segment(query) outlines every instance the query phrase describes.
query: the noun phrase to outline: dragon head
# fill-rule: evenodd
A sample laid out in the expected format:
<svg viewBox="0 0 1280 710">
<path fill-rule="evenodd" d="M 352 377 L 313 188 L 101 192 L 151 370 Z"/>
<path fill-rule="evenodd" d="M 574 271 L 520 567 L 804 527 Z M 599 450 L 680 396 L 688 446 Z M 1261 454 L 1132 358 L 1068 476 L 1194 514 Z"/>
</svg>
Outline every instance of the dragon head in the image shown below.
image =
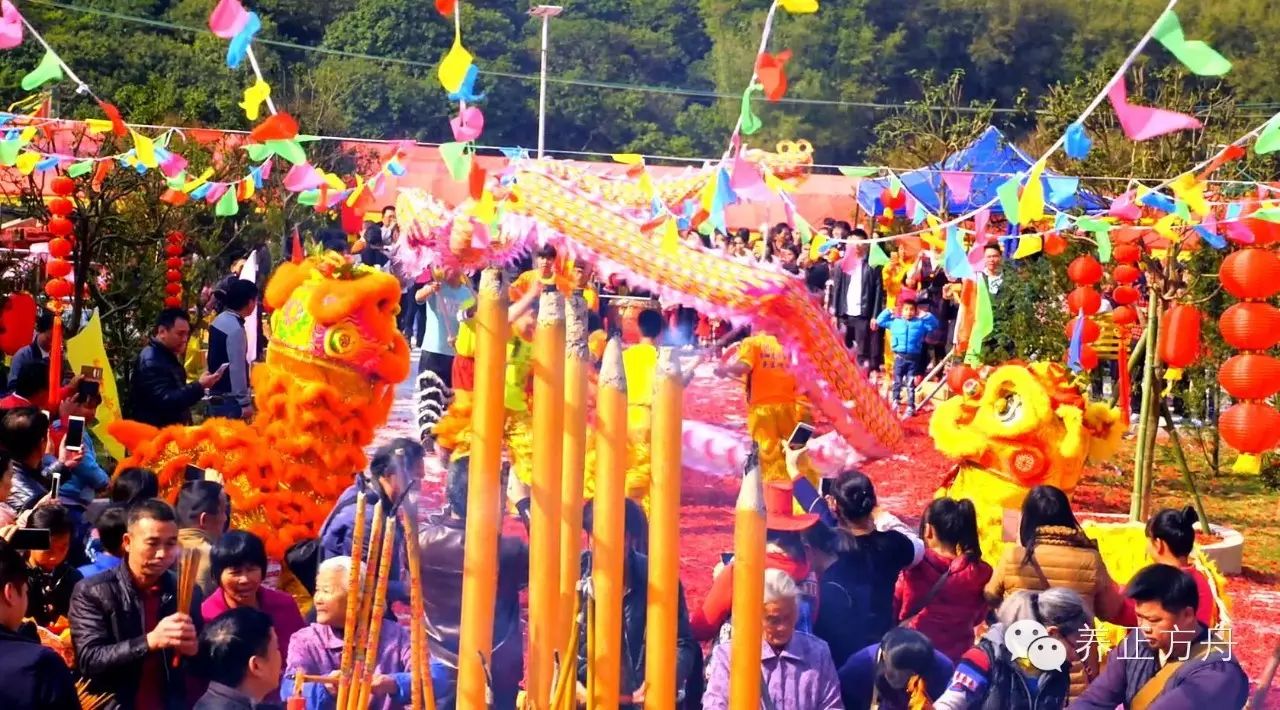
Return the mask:
<svg viewBox="0 0 1280 710">
<path fill-rule="evenodd" d="M 271 318 L 272 337 L 268 355 L 359 376 L 375 384 L 394 385 L 409 375 L 409 346 L 395 325 L 401 297 L 399 283 L 393 276 L 367 267 L 351 265 L 341 255 L 330 253 L 297 264 L 285 263 L 277 269 L 266 289 L 265 302 L 273 311 Z"/>
<path fill-rule="evenodd" d="M 775 152 L 770 152 L 759 149 L 747 149 L 742 156 L 749 162 L 756 163 L 776 177 L 785 180 L 802 178 L 813 166 L 813 147 L 809 141 L 802 139 L 797 141 L 784 140 L 776 144 Z"/>
</svg>

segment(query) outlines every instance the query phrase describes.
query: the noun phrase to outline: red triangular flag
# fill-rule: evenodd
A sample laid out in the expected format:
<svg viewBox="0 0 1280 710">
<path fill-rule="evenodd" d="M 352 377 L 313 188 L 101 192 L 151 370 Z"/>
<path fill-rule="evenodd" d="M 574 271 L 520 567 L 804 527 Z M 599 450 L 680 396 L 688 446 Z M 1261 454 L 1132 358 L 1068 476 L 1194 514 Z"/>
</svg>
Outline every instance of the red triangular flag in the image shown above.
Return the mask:
<svg viewBox="0 0 1280 710">
<path fill-rule="evenodd" d="M 791 58 L 792 54 L 790 50 L 784 50 L 776 54 L 763 53 L 759 55 L 756 67 L 757 79 L 763 87 L 763 92 L 767 100 L 776 102 L 782 98 L 787 88 L 787 80 L 784 69 L 785 63 Z"/>
<path fill-rule="evenodd" d="M 105 101 L 99 101 L 98 105 L 111 121 L 113 134 L 118 137 L 124 137 L 129 135 L 129 130 L 124 121 L 120 112 L 117 107 L 110 103 Z"/>
<path fill-rule="evenodd" d="M 474 200 L 479 200 L 483 194 L 487 174 L 485 170 L 478 165 L 473 159 L 469 176 L 469 185 L 470 195 Z"/>
<path fill-rule="evenodd" d="M 440 14 L 447 17 L 454 15 L 456 4 L 456 0 L 435 0 L 435 7 Z"/>
<path fill-rule="evenodd" d="M 95 190 L 101 190 L 103 182 L 108 174 L 113 168 L 114 162 L 110 160 L 98 161 L 91 183 Z"/>
<path fill-rule="evenodd" d="M 268 117 L 255 127 L 250 134 L 250 140 L 259 143 L 264 143 L 271 140 L 290 140 L 298 136 L 298 126 L 296 120 L 287 113 L 281 112 Z"/>
<path fill-rule="evenodd" d="M 346 206 L 344 202 L 340 209 L 340 221 L 343 232 L 349 234 L 359 234 L 363 226 L 363 217 L 359 210 L 353 207 Z"/>
<path fill-rule="evenodd" d="M 291 250 L 291 262 L 295 264 L 299 264 L 303 262 L 304 258 L 304 254 L 300 234 L 296 223 L 293 228 Z"/>
<path fill-rule="evenodd" d="M 188 202 L 189 196 L 181 190 L 167 189 L 160 198 L 161 201 L 174 206 L 180 206 Z"/>
</svg>

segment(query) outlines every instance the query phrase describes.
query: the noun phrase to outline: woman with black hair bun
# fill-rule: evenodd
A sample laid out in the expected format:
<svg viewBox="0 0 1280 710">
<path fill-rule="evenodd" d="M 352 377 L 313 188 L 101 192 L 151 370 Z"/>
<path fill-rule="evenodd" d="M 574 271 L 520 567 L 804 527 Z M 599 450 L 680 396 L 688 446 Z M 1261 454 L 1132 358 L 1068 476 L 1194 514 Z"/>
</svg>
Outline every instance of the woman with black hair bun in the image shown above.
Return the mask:
<svg viewBox="0 0 1280 710">
<path fill-rule="evenodd" d="M 878 643 L 856 652 L 839 670 L 842 700 L 846 710 L 905 710 L 909 708 L 928 707 L 927 703 L 940 697 L 946 689 L 951 678 L 954 665 L 953 661 L 934 648 L 929 639 L 918 631 L 901 627 L 891 629 Z"/>
<path fill-rule="evenodd" d="M 818 611 L 813 633 L 828 643 L 835 663 L 838 668 L 855 652 L 877 642 L 896 622 L 893 606 L 893 591 L 900 572 L 919 563 L 924 553 L 924 546 L 917 534 L 891 513 L 879 508 L 874 486 L 867 476 L 856 470 L 842 472 L 834 481 L 827 502 L 836 518 L 838 535 L 834 560 L 824 572 L 820 581 Z"/>
<path fill-rule="evenodd" d="M 1195 525 L 1200 519 L 1194 508 L 1189 506 L 1182 509 L 1165 508 L 1155 513 L 1146 524 L 1147 550 L 1150 557 L 1157 563 L 1179 568 L 1194 579 L 1199 593 L 1196 617 L 1199 621 L 1212 629 L 1220 623 L 1219 604 L 1220 594 L 1213 579 L 1190 558 L 1195 542 Z"/>
</svg>

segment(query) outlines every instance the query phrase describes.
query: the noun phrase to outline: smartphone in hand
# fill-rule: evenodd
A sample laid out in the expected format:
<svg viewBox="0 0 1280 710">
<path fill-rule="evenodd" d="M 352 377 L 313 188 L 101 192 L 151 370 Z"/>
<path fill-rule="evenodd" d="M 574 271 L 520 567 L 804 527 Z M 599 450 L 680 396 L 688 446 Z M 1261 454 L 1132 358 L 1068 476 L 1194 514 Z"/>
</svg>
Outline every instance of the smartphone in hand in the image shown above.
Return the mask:
<svg viewBox="0 0 1280 710">
<path fill-rule="evenodd" d="M 77 452 L 82 450 L 85 425 L 85 419 L 81 416 L 70 416 L 68 419 L 67 431 L 64 440 L 64 446 L 69 451 Z"/>
</svg>

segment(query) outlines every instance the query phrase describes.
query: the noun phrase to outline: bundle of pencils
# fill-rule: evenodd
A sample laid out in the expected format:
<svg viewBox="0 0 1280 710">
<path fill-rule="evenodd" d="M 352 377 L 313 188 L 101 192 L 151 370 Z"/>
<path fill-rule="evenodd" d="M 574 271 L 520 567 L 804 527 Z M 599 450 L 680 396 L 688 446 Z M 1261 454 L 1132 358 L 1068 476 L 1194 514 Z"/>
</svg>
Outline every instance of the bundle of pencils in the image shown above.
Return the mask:
<svg viewBox="0 0 1280 710">
<path fill-rule="evenodd" d="M 86 679 L 81 679 L 76 682 L 75 687 L 80 705 L 82 710 L 102 710 L 108 706 L 113 700 L 113 694 L 96 694 L 89 692 L 89 683 Z"/>
<path fill-rule="evenodd" d="M 410 628 L 412 656 L 414 660 L 411 668 L 413 688 L 411 710 L 436 710 L 434 691 L 429 670 L 430 666 L 430 652 L 426 642 L 424 593 L 422 586 L 421 561 L 416 529 L 407 510 L 402 508 L 399 516 L 404 537 L 410 578 L 410 590 L 412 619 Z"/>
<path fill-rule="evenodd" d="M 349 710 L 362 710 L 370 706 L 374 674 L 377 663 L 382 624 L 385 614 L 387 588 L 391 572 L 396 521 L 394 516 L 388 516 L 385 521 L 382 536 L 381 558 L 377 573 L 373 601 L 368 613 L 367 633 L 364 639 L 365 644 L 362 673 L 356 675 L 355 681 L 359 690 L 357 705 L 352 706 Z"/>
<path fill-rule="evenodd" d="M 203 550 L 196 548 L 183 548 L 178 565 L 177 604 L 177 613 L 192 615 L 192 598 L 199 570 L 203 557 Z M 172 667 L 176 668 L 181 660 L 179 654 L 174 654 L 172 661 Z"/>
<path fill-rule="evenodd" d="M 394 539 L 388 541 L 383 538 L 386 516 L 380 499 L 374 509 L 373 522 L 369 529 L 369 537 L 363 561 L 353 556 L 352 566 L 364 566 L 363 583 L 353 586 L 348 592 L 348 613 L 355 607 L 354 634 L 351 640 L 344 639 L 344 652 L 341 676 L 351 678 L 345 705 L 339 705 L 337 710 L 354 710 L 367 707 L 368 703 L 360 704 L 361 686 L 366 664 L 376 665 L 376 644 L 374 658 L 367 657 L 367 638 L 371 622 L 371 616 L 377 581 L 378 563 L 384 546 L 393 547 Z M 347 628 L 352 628 L 353 621 L 349 616 L 346 620 Z M 347 655 L 345 646 L 351 643 L 351 653 Z M 357 602 L 353 603 L 353 594 Z"/>
<path fill-rule="evenodd" d="M 348 578 L 346 606 L 344 621 L 344 636 L 337 692 L 337 708 L 342 709 L 347 707 L 351 682 L 352 666 L 357 632 L 358 606 L 361 595 L 359 594 L 360 566 L 364 551 L 366 531 L 365 523 L 367 502 L 365 496 L 358 495 L 352 545 L 350 574 Z M 381 500 L 375 508 L 375 516 L 381 516 Z"/>
</svg>

